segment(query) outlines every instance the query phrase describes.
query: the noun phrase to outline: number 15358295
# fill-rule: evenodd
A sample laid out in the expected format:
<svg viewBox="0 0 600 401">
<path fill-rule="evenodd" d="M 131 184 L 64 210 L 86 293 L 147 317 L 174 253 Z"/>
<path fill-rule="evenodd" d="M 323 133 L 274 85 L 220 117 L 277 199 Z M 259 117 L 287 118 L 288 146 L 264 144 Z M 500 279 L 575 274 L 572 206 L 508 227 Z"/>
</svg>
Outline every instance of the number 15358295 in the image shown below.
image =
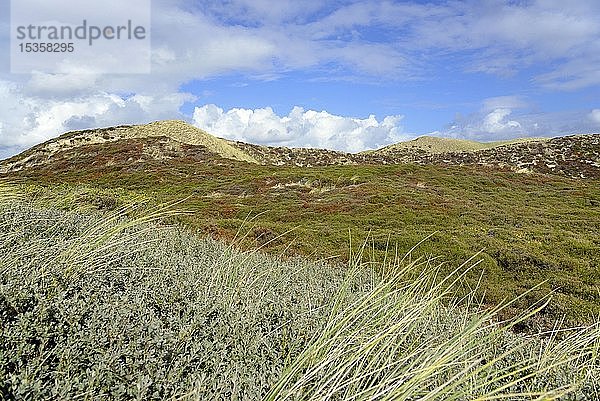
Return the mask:
<svg viewBox="0 0 600 401">
<path fill-rule="evenodd" d="M 75 48 L 73 43 L 40 43 L 34 42 L 32 43 L 21 43 L 18 45 L 21 53 L 70 53 L 74 52 Z"/>
</svg>

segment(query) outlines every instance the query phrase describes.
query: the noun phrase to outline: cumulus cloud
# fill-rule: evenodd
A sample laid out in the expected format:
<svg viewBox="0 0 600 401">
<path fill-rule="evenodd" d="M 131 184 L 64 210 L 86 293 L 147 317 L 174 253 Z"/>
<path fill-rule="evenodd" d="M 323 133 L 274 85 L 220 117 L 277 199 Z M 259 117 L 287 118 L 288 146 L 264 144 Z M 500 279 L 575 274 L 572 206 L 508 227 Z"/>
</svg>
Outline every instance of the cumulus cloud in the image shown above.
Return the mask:
<svg viewBox="0 0 600 401">
<path fill-rule="evenodd" d="M 592 110 L 592 112 L 576 111 L 545 113 L 536 113 L 526 109 L 520 109 L 502 108 L 490 109 L 485 106 L 487 102 L 483 101 L 484 107 L 478 112 L 465 116 L 457 116 L 454 121 L 438 134 L 444 136 L 482 141 L 491 141 L 527 137 L 547 137 L 572 134 L 585 134 L 597 132 L 600 125 L 600 110 Z"/>
<path fill-rule="evenodd" d="M 600 127 L 600 109 L 593 109 L 589 114 L 588 116 L 590 120 L 598 126 Z"/>
<path fill-rule="evenodd" d="M 178 110 L 184 102 L 191 99 L 188 94 L 160 94 L 145 95 L 139 94 L 128 97 L 122 97 L 115 94 L 96 92 L 68 100 L 49 98 L 27 94 L 23 86 L 5 81 L 0 81 L 0 96 L 3 100 L 3 105 L 0 109 L 0 148 L 4 149 L 4 157 L 53 137 L 68 130 L 98 127 L 126 123 L 140 123 L 159 119 L 170 118 L 178 114 Z"/>
<path fill-rule="evenodd" d="M 499 108 L 472 114 L 468 116 L 458 116 L 446 129 L 439 133 L 440 135 L 458 138 L 463 138 L 481 141 L 489 141 L 527 136 L 532 136 L 526 129 L 521 122 L 511 118 L 512 110 L 505 108 Z"/>
<path fill-rule="evenodd" d="M 195 125 L 215 135 L 234 140 L 270 145 L 297 147 L 326 148 L 354 152 L 372 148 L 376 148 L 408 138 L 408 134 L 403 133 L 400 124 L 403 116 L 388 116 L 379 122 L 373 114 L 365 119 L 339 116 L 323 111 L 304 110 L 296 105 L 287 116 L 278 116 L 271 108 L 247 109 L 236 108 L 226 111 L 211 103 L 195 109 L 193 119 Z"/>
<path fill-rule="evenodd" d="M 513 135 L 518 132 L 520 133 L 522 126 L 518 121 L 508 119 L 508 118 L 512 112 L 510 109 L 501 108 L 503 109 L 496 109 L 487 114 L 484 118 L 482 125 L 482 130 L 492 134 L 501 134 L 506 133 Z"/>
<path fill-rule="evenodd" d="M 483 99 L 481 103 L 481 107 L 479 111 L 466 116 L 457 115 L 454 121 L 450 123 L 439 135 L 483 141 L 489 141 L 521 137 L 533 136 L 539 131 L 540 125 L 535 123 L 530 123 L 529 119 L 523 120 L 524 113 L 519 113 L 515 117 L 515 111 L 523 111 L 529 107 L 528 101 L 519 96 L 510 95 L 508 96 L 500 96 Z"/>
</svg>

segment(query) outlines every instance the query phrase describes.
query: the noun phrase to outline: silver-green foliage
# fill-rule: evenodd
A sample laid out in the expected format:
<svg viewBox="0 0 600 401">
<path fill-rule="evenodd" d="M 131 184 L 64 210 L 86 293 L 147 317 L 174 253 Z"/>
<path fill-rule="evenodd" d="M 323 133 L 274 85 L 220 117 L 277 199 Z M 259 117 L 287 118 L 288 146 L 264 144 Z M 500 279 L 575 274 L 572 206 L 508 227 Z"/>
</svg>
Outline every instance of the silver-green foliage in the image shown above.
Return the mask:
<svg viewBox="0 0 600 401">
<path fill-rule="evenodd" d="M 94 228 L 104 224 L 104 219 L 22 206 L 4 207 L 0 216 L 0 398 L 41 399 L 96 399 L 101 396 L 111 399 L 164 399 L 189 393 L 191 388 L 199 399 L 260 399 L 281 374 L 283 367 L 299 354 L 313 334 L 319 331 L 326 318 L 326 306 L 342 280 L 341 270 L 298 260 L 283 262 L 257 255 L 240 253 L 218 242 L 198 239 L 176 229 L 165 230 L 151 224 L 115 230 L 110 237 Z"/>
</svg>

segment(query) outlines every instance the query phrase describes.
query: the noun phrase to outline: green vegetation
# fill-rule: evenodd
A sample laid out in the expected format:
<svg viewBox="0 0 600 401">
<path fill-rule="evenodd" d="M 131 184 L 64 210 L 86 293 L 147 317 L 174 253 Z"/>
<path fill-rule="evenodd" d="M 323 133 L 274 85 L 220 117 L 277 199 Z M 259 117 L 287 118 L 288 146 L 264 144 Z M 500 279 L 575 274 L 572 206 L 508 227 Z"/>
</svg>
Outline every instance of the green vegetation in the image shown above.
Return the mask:
<svg viewBox="0 0 600 401">
<path fill-rule="evenodd" d="M 514 298 L 541 283 L 534 292 L 529 293 L 505 313 L 516 313 L 550 292 L 555 292 L 552 302 L 537 318 L 523 324 L 519 329 L 534 330 L 550 327 L 565 316 L 571 324 L 592 323 L 600 314 L 600 187 L 597 180 L 576 180 L 540 174 L 526 174 L 482 168 L 403 165 L 395 166 L 339 166 L 304 168 L 260 166 L 220 159 L 199 161 L 176 158 L 168 161 L 124 162 L 105 166 L 111 157 L 128 159 L 128 150 L 123 146 L 107 148 L 94 159 L 80 157 L 20 175 L 33 197 L 61 200 L 64 209 L 86 207 L 109 209 L 141 198 L 156 203 L 187 199 L 180 207 L 193 213 L 176 219 L 194 231 L 237 244 L 246 249 L 259 247 L 271 254 L 289 256 L 300 255 L 342 262 L 348 261 L 348 244 L 352 237 L 355 246 L 369 237 L 369 252 L 374 260 L 382 261 L 387 254 L 404 254 L 427 236 L 434 234 L 411 253 L 413 258 L 434 256 L 448 262 L 441 275 L 479 251 L 483 262 L 467 276 L 462 285 L 464 294 L 477 287 L 489 305 Z"/>
<path fill-rule="evenodd" d="M 469 261 L 439 282 L 440 266 L 431 260 L 411 261 L 391 257 L 385 262 L 374 263 L 361 247 L 349 256 L 348 268 L 294 258 L 284 261 L 254 252 L 241 252 L 218 241 L 197 238 L 182 228 L 157 225 L 156 219 L 175 218 L 164 207 L 145 214 L 135 207 L 119 208 L 121 200 L 131 203 L 131 192 L 80 191 L 91 199 L 107 193 L 120 194 L 114 202 L 100 201 L 97 206 L 118 211 L 82 214 L 57 208 L 73 209 L 82 196 L 69 199 L 47 198 L 48 192 L 38 194 L 34 203 L 18 201 L 14 190 L 0 187 L 0 399 L 13 399 L 274 400 L 405 400 L 598 399 L 600 372 L 600 327 L 596 325 L 571 331 L 522 336 L 510 330 L 544 307 L 544 301 L 509 321 L 497 323 L 506 307 L 479 309 L 474 293 L 458 302 L 452 288 L 475 266 Z M 53 187 L 51 191 L 73 190 Z"/>
</svg>

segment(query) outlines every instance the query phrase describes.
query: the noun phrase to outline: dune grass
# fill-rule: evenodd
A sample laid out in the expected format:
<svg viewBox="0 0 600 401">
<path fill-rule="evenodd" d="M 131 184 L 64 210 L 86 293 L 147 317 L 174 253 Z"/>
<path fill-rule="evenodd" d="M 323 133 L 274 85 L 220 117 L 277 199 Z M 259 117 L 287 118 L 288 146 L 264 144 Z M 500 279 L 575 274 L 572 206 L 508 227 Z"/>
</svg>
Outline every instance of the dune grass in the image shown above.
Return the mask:
<svg viewBox="0 0 600 401">
<path fill-rule="evenodd" d="M 159 225 L 165 209 L 146 215 L 125 210 L 102 214 L 85 214 L 41 208 L 12 196 L 0 200 L 0 399 L 29 399 L 318 400 L 548 400 L 557 399 L 598 400 L 600 328 L 596 325 L 525 336 L 513 333 L 510 328 L 545 307 L 547 298 L 509 321 L 501 321 L 501 312 L 510 302 L 491 309 L 481 307 L 475 295 L 457 299 L 454 289 L 478 261 L 471 258 L 441 280 L 438 260 L 389 257 L 385 262 L 369 259 L 363 246 L 342 267 L 295 258 L 283 261 L 257 252 L 243 252 L 217 241 L 197 238 L 181 228 Z M 0 194 L 17 194 L 0 184 Z"/>
<path fill-rule="evenodd" d="M 533 142 L 539 142 L 548 140 L 548 138 L 521 138 L 510 140 L 491 142 L 481 142 L 463 139 L 427 136 L 422 136 L 412 140 L 396 143 L 377 150 L 366 151 L 365 153 L 374 153 L 385 154 L 400 150 L 411 149 L 418 149 L 432 154 L 450 152 L 472 152 L 480 150 L 495 148 L 501 146 Z"/>
</svg>

